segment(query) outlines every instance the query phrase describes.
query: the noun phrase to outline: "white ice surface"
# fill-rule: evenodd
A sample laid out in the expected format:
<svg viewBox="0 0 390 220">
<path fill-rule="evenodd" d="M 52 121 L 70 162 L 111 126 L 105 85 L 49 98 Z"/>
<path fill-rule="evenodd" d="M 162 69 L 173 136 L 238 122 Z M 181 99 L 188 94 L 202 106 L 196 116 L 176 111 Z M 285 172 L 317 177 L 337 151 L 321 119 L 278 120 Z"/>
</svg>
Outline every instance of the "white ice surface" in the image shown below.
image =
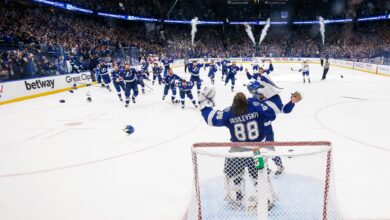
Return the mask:
<svg viewBox="0 0 390 220">
<path fill-rule="evenodd" d="M 97 220 L 116 219 L 182 219 L 190 203 L 192 186 L 192 165 L 190 149 L 192 143 L 200 141 L 229 141 L 228 129 L 208 127 L 197 110 L 186 100 L 187 109 L 183 110 L 177 105 L 172 105 L 169 98 L 162 102 L 162 86 L 153 86 L 154 92 L 138 96 L 137 103 L 126 110 L 114 92 L 110 93 L 98 87 L 79 89 L 72 94 L 68 92 L 2 106 L 0 108 L 0 220 L 16 220 L 35 219 L 39 220 L 86 219 Z M 290 115 L 280 115 L 274 123 L 275 139 L 281 141 L 330 140 L 334 145 L 334 156 L 335 178 L 340 209 L 345 219 L 390 219 L 390 134 L 390 78 L 335 67 L 331 67 L 327 81 L 321 81 L 321 68 L 315 64 L 311 66 L 311 84 L 303 84 L 300 73 L 290 71 L 290 67 L 299 68 L 300 64 L 275 64 L 275 70 L 270 77 L 284 90 L 281 95 L 286 102 L 292 92 L 298 90 L 304 94 L 304 98 Z M 224 87 L 218 72 L 216 83 L 218 108 L 222 109 L 232 103 L 233 94 L 228 87 Z M 243 72 L 238 77 L 236 91 L 246 91 L 242 84 L 248 82 Z M 121 130 L 128 124 L 135 126 L 135 134 L 128 136 Z M 93 103 L 86 102 L 87 90 L 92 94 Z M 209 84 L 206 73 L 202 73 L 205 84 Z M 67 101 L 63 104 L 59 103 L 60 98 Z M 184 68 L 178 68 L 175 72 L 182 72 Z"/>
</svg>

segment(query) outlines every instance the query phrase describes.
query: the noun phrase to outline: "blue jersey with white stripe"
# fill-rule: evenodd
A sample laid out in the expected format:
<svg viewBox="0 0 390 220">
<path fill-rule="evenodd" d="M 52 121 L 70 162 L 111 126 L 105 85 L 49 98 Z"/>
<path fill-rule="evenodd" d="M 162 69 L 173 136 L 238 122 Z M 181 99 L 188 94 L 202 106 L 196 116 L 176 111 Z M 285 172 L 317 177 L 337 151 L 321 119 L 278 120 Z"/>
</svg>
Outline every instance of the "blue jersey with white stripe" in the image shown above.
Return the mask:
<svg viewBox="0 0 390 220">
<path fill-rule="evenodd" d="M 183 83 L 184 82 L 179 82 L 178 85 L 179 90 L 182 91 L 191 91 L 194 86 L 194 85 L 193 83 L 189 81 L 188 83 L 187 81 L 185 86 Z"/>
<path fill-rule="evenodd" d="M 104 75 L 108 74 L 108 65 L 104 65 L 106 64 L 100 66 L 99 64 L 98 67 L 96 69 L 96 73 L 100 75 Z"/>
<path fill-rule="evenodd" d="M 142 72 L 147 72 L 148 70 L 149 64 L 146 62 L 142 64 L 141 69 Z"/>
<path fill-rule="evenodd" d="M 170 68 L 170 64 L 173 63 L 173 60 L 169 59 L 164 59 L 162 60 L 161 61 L 161 62 L 163 65 L 165 69 L 169 69 Z"/>
<path fill-rule="evenodd" d="M 254 72 L 252 76 L 249 72 L 246 72 L 247 77 L 250 81 L 251 79 L 258 80 L 263 80 L 261 79 L 265 77 L 263 76 L 261 76 L 258 72 L 257 70 L 260 68 L 257 64 L 253 66 L 253 67 Z M 272 64 L 270 64 L 268 69 L 264 69 L 263 72 L 263 74 L 265 74 L 269 75 L 274 69 Z"/>
<path fill-rule="evenodd" d="M 152 69 L 153 74 L 156 75 L 160 75 L 162 72 L 163 71 L 161 67 L 159 66 L 154 66 Z"/>
<path fill-rule="evenodd" d="M 295 105 L 291 101 L 289 102 L 285 105 L 283 103 L 280 96 L 278 94 L 276 95 L 275 95 L 270 98 L 263 101 L 268 106 L 275 112 L 275 116 L 273 117 L 267 117 L 267 120 L 270 121 L 274 121 L 276 118 L 276 114 L 281 113 L 290 113 L 293 109 Z"/>
<path fill-rule="evenodd" d="M 200 68 L 204 66 L 203 64 L 197 64 L 195 65 L 191 63 L 189 64 L 188 65 L 188 69 L 191 74 L 191 76 L 199 76 Z"/>
<path fill-rule="evenodd" d="M 122 78 L 123 80 L 124 73 L 124 69 L 120 68 L 117 70 L 113 69 L 111 72 L 111 74 L 113 81 L 115 81 L 119 78 Z"/>
<path fill-rule="evenodd" d="M 232 142 L 260 142 L 264 140 L 265 136 L 265 127 L 264 122 L 269 118 L 275 117 L 275 113 L 273 109 L 269 107 L 266 103 L 260 102 L 259 100 L 250 98 L 252 99 L 248 99 L 248 110 L 246 114 L 240 115 L 235 115 L 232 110 L 232 107 L 229 107 L 222 111 L 212 109 L 214 108 L 207 107 L 201 110 L 202 115 L 204 119 L 210 126 L 214 126 L 221 127 L 223 126 L 228 128 L 230 132 Z"/>
<path fill-rule="evenodd" d="M 134 82 L 136 79 L 137 71 L 135 69 L 131 68 L 130 70 L 125 70 L 123 73 L 123 78 L 125 82 Z"/>
<path fill-rule="evenodd" d="M 204 66 L 209 67 L 209 74 L 213 74 L 217 72 L 218 70 L 218 66 L 215 64 L 207 64 Z"/>
<path fill-rule="evenodd" d="M 231 75 L 235 76 L 236 75 L 238 71 L 242 71 L 243 69 L 242 65 L 241 67 L 235 66 L 229 66 L 228 69 L 229 73 L 228 71 L 228 74 Z"/>
<path fill-rule="evenodd" d="M 180 77 L 175 74 L 171 74 L 173 75 L 171 77 L 168 73 L 164 78 L 164 84 L 167 85 L 175 85 L 176 80 L 180 81 L 181 79 Z"/>
<path fill-rule="evenodd" d="M 228 66 L 228 65 L 231 61 L 225 59 L 221 61 L 222 69 L 227 70 Z"/>
</svg>

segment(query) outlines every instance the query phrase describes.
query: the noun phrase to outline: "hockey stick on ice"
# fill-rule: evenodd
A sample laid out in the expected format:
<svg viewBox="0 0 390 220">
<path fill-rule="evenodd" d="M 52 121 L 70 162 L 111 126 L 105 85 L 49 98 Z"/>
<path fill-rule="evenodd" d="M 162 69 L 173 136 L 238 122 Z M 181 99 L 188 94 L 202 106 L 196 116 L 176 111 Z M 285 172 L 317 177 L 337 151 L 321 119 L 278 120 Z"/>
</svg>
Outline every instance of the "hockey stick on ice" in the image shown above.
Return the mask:
<svg viewBox="0 0 390 220">
<path fill-rule="evenodd" d="M 91 86 L 100 87 L 102 86 L 98 84 L 93 82 L 91 83 L 85 83 L 77 82 L 73 84 L 76 85 L 83 85 L 87 87 Z"/>
<path fill-rule="evenodd" d="M 154 89 L 145 82 L 144 81 L 145 86 L 149 88 L 147 89 L 151 89 L 149 90 L 154 91 Z"/>
<path fill-rule="evenodd" d="M 298 72 L 300 72 L 300 70 L 294 70 L 291 66 L 291 71 Z"/>
</svg>

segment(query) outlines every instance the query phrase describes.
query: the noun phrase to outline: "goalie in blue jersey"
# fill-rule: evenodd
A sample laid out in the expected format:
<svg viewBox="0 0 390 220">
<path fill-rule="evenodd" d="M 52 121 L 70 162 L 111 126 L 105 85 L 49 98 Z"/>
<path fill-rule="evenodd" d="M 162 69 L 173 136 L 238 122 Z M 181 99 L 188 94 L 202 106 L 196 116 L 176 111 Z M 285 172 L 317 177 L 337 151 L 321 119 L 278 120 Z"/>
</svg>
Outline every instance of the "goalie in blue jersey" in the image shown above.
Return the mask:
<svg viewBox="0 0 390 220">
<path fill-rule="evenodd" d="M 257 98 L 251 98 L 247 99 L 244 93 L 237 93 L 233 100 L 232 106 L 228 107 L 222 111 L 213 109 L 215 105 L 215 92 L 214 88 L 205 87 L 202 91 L 199 97 L 199 103 L 202 115 L 204 119 L 210 126 L 223 127 L 228 127 L 232 142 L 261 142 L 266 139 L 265 126 L 265 122 L 270 118 L 275 118 L 279 111 L 273 107 L 272 103 L 264 102 Z M 244 176 L 245 168 L 248 168 L 249 175 L 254 185 L 257 186 L 257 172 L 253 158 L 233 158 L 225 158 L 224 170 L 226 189 L 226 199 L 235 206 L 241 206 L 244 201 L 245 195 L 245 181 Z M 296 103 L 300 101 L 301 98 L 293 95 L 289 103 L 283 106 L 285 110 L 291 112 Z M 269 86 L 257 88 L 256 92 L 265 96 L 271 95 L 276 92 Z"/>
</svg>

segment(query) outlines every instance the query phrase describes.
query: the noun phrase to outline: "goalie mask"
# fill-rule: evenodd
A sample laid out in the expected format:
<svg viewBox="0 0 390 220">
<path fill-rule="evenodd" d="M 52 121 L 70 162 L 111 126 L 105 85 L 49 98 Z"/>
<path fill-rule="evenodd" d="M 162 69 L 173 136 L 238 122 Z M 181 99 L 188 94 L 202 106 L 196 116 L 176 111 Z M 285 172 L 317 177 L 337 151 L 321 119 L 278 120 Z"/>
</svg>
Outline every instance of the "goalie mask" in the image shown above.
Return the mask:
<svg viewBox="0 0 390 220">
<path fill-rule="evenodd" d="M 247 87 L 248 91 L 256 98 L 260 100 L 263 100 L 268 99 L 280 93 L 280 88 L 275 85 L 270 79 L 268 82 L 260 81 L 254 81 L 249 83 Z"/>
</svg>

